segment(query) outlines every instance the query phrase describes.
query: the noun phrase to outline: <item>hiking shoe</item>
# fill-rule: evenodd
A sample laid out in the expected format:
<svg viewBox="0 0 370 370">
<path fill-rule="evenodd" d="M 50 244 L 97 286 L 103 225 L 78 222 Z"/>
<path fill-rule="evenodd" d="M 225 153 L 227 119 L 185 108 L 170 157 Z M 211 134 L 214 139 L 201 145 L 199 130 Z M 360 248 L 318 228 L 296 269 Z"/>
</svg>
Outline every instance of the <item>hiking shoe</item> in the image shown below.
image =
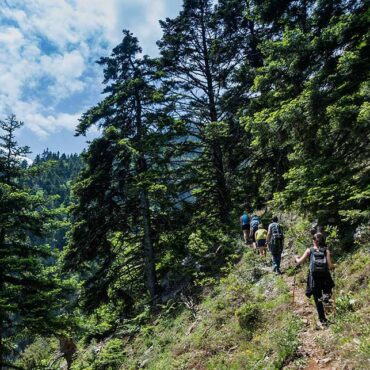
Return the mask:
<svg viewBox="0 0 370 370">
<path fill-rule="evenodd" d="M 328 322 L 323 320 L 324 321 L 319 320 L 318 322 L 317 320 L 317 328 L 322 330 L 328 327 Z"/>
</svg>

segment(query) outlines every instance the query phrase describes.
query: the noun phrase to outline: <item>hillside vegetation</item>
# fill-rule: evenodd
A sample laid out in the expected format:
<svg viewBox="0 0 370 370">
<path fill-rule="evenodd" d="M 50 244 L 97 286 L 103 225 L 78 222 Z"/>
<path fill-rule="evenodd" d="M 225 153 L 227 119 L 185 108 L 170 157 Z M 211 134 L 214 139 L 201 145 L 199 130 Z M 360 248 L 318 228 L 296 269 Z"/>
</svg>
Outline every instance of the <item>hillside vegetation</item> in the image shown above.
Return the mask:
<svg viewBox="0 0 370 370">
<path fill-rule="evenodd" d="M 337 262 L 335 277 L 336 282 L 335 295 L 336 306 L 330 317 L 332 323 L 328 329 L 320 330 L 316 323 L 317 319 L 313 301 L 305 298 L 304 307 L 309 306 L 309 315 L 303 313 L 297 296 L 304 295 L 307 266 L 298 273 L 295 303 L 292 303 L 293 248 L 285 250 L 284 267 L 287 273 L 283 277 L 272 274 L 264 261 L 251 250 L 240 245 L 242 255 L 235 255 L 236 265 L 230 263 L 224 270 L 224 275 L 219 282 L 203 289 L 196 298 L 186 294 L 169 302 L 161 308 L 161 313 L 153 319 L 142 317 L 134 319 L 128 327 L 122 327 L 115 336 L 104 341 L 96 354 L 97 345 L 90 346 L 79 357 L 72 369 L 135 369 L 139 368 L 158 369 L 301 369 L 306 367 L 314 357 L 324 361 L 313 364 L 318 368 L 367 369 L 370 365 L 370 322 L 369 318 L 370 298 L 370 276 L 369 231 L 363 233 L 357 249 L 353 254 L 341 257 Z M 308 352 L 307 343 L 303 342 L 300 334 L 310 332 L 309 339 L 314 345 L 316 356 Z M 295 229 L 289 232 L 293 236 L 300 232 Z M 309 236 L 307 232 L 304 236 L 309 244 Z M 135 334 L 129 332 L 134 328 Z"/>
<path fill-rule="evenodd" d="M 314 368 L 367 369 L 369 353 L 369 247 L 370 189 L 369 185 L 370 87 L 370 5 L 368 0 L 185 0 L 178 16 L 159 21 L 163 32 L 156 57 L 143 55 L 139 40 L 128 30 L 123 30 L 122 41 L 98 61 L 104 75 L 101 101 L 83 113 L 76 126 L 76 135 L 85 135 L 91 128 L 100 132 L 81 155 L 67 155 L 45 151 L 31 166 L 21 159 L 29 155 L 29 148 L 17 145 L 16 137 L 23 124 L 13 113 L 0 122 L 0 370 L 16 369 L 115 370 L 136 368 L 167 369 L 247 369 Z M 327 234 L 330 250 L 337 262 L 335 306 L 328 329 L 317 331 L 315 312 L 303 295 L 306 272 L 294 270 L 293 255 L 312 245 L 310 234 L 312 223 L 321 225 Z M 244 209 L 251 215 L 258 213 L 266 227 L 274 214 L 280 216 L 286 235 L 283 277 L 276 277 L 259 257 L 241 243 L 239 218 Z M 297 281 L 294 305 L 290 295 Z"/>
</svg>

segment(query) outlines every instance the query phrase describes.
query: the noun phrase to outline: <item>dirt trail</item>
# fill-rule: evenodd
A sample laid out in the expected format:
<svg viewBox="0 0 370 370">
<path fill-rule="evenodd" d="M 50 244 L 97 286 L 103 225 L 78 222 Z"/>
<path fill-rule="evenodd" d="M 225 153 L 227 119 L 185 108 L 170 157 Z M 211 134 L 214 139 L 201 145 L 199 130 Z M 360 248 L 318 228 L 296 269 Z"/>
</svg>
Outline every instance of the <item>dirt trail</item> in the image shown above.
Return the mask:
<svg viewBox="0 0 370 370">
<path fill-rule="evenodd" d="M 292 303 L 294 313 L 303 320 L 304 326 L 299 336 L 300 344 L 297 353 L 297 357 L 304 360 L 305 365 L 301 365 L 297 364 L 304 361 L 295 361 L 285 366 L 284 369 L 299 369 L 314 370 L 319 369 L 336 370 L 340 370 L 344 369 L 332 353 L 325 353 L 325 351 L 320 345 L 320 343 L 324 343 L 330 338 L 330 331 L 327 329 L 320 329 L 317 325 L 317 313 L 313 302 L 311 302 L 305 295 L 305 283 L 299 282 L 297 277 L 295 292 L 294 304 Z M 293 292 L 294 277 L 286 277 L 285 281 Z"/>
</svg>

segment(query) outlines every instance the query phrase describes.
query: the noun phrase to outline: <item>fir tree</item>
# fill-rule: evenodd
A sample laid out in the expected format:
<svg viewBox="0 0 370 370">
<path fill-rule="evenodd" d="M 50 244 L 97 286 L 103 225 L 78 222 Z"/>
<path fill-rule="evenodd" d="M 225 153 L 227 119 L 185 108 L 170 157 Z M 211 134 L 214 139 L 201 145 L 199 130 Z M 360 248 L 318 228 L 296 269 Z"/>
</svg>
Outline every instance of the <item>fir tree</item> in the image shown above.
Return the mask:
<svg viewBox="0 0 370 370">
<path fill-rule="evenodd" d="M 51 219 L 44 197 L 40 194 L 36 194 L 22 185 L 27 174 L 27 169 L 22 168 L 22 158 L 29 153 L 29 147 L 19 147 L 15 139 L 15 131 L 24 125 L 13 114 L 0 123 L 1 134 L 0 139 L 0 261 L 1 268 L 0 273 L 0 369 L 7 365 L 7 359 L 12 352 L 23 331 L 30 333 L 49 333 L 57 328 L 59 324 L 56 317 L 58 305 L 58 299 L 61 299 L 61 289 L 52 272 L 45 264 L 51 255 L 48 245 L 36 245 L 32 243 L 32 238 L 43 238 L 47 231 L 47 226 Z"/>
<path fill-rule="evenodd" d="M 163 207 L 168 210 L 171 203 L 177 201 L 170 178 L 170 158 L 176 149 L 173 121 L 167 113 L 170 106 L 165 97 L 166 91 L 161 87 L 157 71 L 157 61 L 146 57 L 138 57 L 141 51 L 137 39 L 125 30 L 123 41 L 114 49 L 110 57 L 103 58 L 98 62 L 105 67 L 104 72 L 106 87 L 104 91 L 108 95 L 102 102 L 84 114 L 78 127 L 78 133 L 82 134 L 94 123 L 103 129 L 102 136 L 92 142 L 84 156 L 87 166 L 75 187 L 77 205 L 72 209 L 75 220 L 66 257 L 67 265 L 81 271 L 87 262 L 94 266 L 85 285 L 86 290 L 87 305 L 103 303 L 108 287 L 114 290 L 119 280 L 121 294 L 129 303 L 132 295 L 143 295 L 143 282 L 152 299 L 156 298 L 158 291 L 158 278 L 155 264 L 159 257 L 155 255 L 162 226 L 156 220 L 162 217 Z M 103 299 L 99 302 L 93 296 L 99 296 Z"/>
</svg>

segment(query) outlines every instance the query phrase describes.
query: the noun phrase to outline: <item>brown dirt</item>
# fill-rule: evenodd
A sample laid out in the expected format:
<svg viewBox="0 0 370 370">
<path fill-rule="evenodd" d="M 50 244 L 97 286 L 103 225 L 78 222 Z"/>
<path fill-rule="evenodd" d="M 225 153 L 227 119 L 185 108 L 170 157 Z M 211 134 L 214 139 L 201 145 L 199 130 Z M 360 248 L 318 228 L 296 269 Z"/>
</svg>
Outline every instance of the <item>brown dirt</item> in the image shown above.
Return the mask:
<svg viewBox="0 0 370 370">
<path fill-rule="evenodd" d="M 304 325 L 299 335 L 300 344 L 297 351 L 296 356 L 300 361 L 294 361 L 284 367 L 284 369 L 294 369 L 315 370 L 319 369 L 332 370 L 343 370 L 347 368 L 339 363 L 339 359 L 332 353 L 326 353 L 325 349 L 319 344 L 327 342 L 330 338 L 330 330 L 327 328 L 320 328 L 317 324 L 317 313 L 313 301 L 311 302 L 305 295 L 305 283 L 299 282 L 297 277 L 294 301 L 294 303 L 292 298 L 292 305 L 294 313 L 302 319 Z M 286 277 L 286 282 L 293 292 L 294 277 Z"/>
</svg>

